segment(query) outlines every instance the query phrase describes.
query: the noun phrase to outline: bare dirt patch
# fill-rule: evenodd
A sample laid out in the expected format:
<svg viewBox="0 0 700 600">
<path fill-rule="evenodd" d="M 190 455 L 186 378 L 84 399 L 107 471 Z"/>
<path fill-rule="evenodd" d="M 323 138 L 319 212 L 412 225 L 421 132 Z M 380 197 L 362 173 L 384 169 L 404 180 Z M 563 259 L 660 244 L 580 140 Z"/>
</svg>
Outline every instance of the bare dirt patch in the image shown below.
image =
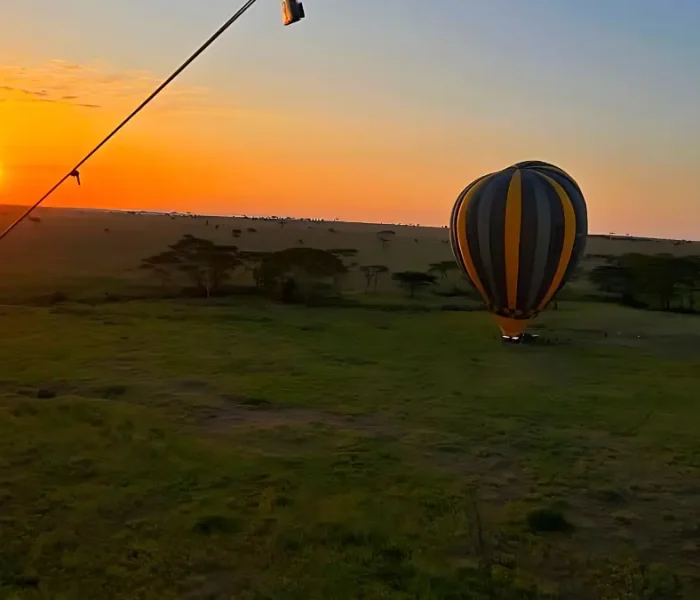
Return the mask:
<svg viewBox="0 0 700 600">
<path fill-rule="evenodd" d="M 275 405 L 263 399 L 237 395 L 225 394 L 222 406 L 210 406 L 192 407 L 191 413 L 197 425 L 210 433 L 223 433 L 241 427 L 271 429 L 293 426 L 304 426 L 318 425 L 333 428 L 353 430 L 376 436 L 391 436 L 396 430 L 389 421 L 377 416 L 366 416 L 344 415 L 300 407 Z"/>
</svg>

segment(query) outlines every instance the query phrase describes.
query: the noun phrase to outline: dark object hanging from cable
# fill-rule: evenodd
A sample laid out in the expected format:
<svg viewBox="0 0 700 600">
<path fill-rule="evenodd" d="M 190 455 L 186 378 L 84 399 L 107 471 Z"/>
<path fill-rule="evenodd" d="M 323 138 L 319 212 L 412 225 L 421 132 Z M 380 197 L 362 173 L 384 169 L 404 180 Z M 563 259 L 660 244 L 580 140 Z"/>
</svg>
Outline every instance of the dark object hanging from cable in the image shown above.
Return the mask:
<svg viewBox="0 0 700 600">
<path fill-rule="evenodd" d="M 297 0 L 282 0 L 282 4 L 283 24 L 286 26 L 296 23 L 305 18 L 305 14 L 303 4 Z"/>
</svg>

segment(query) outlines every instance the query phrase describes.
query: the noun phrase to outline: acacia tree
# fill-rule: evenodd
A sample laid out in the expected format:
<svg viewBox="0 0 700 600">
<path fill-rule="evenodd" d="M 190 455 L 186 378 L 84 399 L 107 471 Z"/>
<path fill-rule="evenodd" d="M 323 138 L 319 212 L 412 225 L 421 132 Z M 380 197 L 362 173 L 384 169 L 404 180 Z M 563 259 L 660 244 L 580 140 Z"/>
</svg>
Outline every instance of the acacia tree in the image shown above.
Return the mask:
<svg viewBox="0 0 700 600">
<path fill-rule="evenodd" d="M 320 291 L 329 280 L 338 291 L 341 278 L 347 273 L 348 269 L 338 257 L 328 251 L 307 247 L 293 247 L 281 251 L 270 253 L 264 256 L 260 264 L 260 276 L 264 286 L 269 290 L 281 290 L 283 301 L 295 301 L 301 296 L 308 297 Z"/>
<path fill-rule="evenodd" d="M 366 265 L 360 267 L 360 271 L 363 273 L 366 283 L 365 292 L 366 294 L 372 285 L 373 292 L 377 292 L 378 281 L 383 274 L 389 272 L 388 266 L 380 265 Z"/>
<path fill-rule="evenodd" d="M 676 257 L 669 254 L 648 255 L 636 254 L 627 254 L 619 257 L 610 257 L 605 265 L 598 266 L 590 272 L 589 279 L 601 292 L 611 295 L 626 304 L 643 305 L 653 304 L 664 310 L 671 311 L 674 304 L 681 309 L 694 309 L 694 295 L 700 288 L 700 257 Z"/>
<path fill-rule="evenodd" d="M 435 284 L 437 280 L 436 276 L 429 273 L 414 271 L 405 271 L 392 274 L 392 279 L 398 282 L 400 286 L 407 290 L 411 299 L 415 297 L 416 291 Z"/>
<path fill-rule="evenodd" d="M 377 237 L 381 244 L 383 250 L 386 251 L 391 241 L 395 238 L 396 232 L 392 230 L 384 230 L 377 233 Z"/>
<path fill-rule="evenodd" d="M 271 253 L 263 251 L 241 251 L 239 254 L 244 269 L 251 274 L 257 288 L 262 289 L 265 284 L 261 267 L 262 261 Z"/>
<path fill-rule="evenodd" d="M 189 282 L 197 293 L 206 297 L 219 293 L 223 285 L 238 266 L 242 264 L 237 247 L 233 246 L 218 245 L 209 240 L 196 237 L 186 233 L 181 239 L 169 246 L 168 250 L 142 260 L 140 268 L 152 272 L 163 284 L 176 282 L 178 274 Z"/>
<path fill-rule="evenodd" d="M 166 286 L 173 283 L 173 279 L 174 272 L 177 267 L 178 261 L 174 251 L 168 250 L 158 254 L 142 259 L 139 269 L 149 271 L 152 276 L 157 279 L 162 286 Z"/>
<path fill-rule="evenodd" d="M 328 250 L 328 252 L 342 259 L 345 258 L 354 258 L 358 253 L 358 249 L 344 248 L 337 249 L 332 249 Z"/>
<path fill-rule="evenodd" d="M 342 283 L 357 265 L 357 263 L 353 259 L 358 255 L 358 250 L 353 248 L 340 248 L 336 249 L 330 249 L 328 252 L 340 259 L 345 267 L 345 272 L 343 275 L 336 278 L 337 288 L 339 293 L 342 293 Z"/>
<path fill-rule="evenodd" d="M 459 266 L 455 260 L 446 260 L 431 264 L 428 272 L 437 275 L 438 279 L 442 281 L 447 278 L 449 274 L 455 271 L 459 270 Z"/>
<path fill-rule="evenodd" d="M 329 253 L 335 256 L 341 260 L 349 270 L 358 263 L 352 261 L 358 255 L 358 250 L 350 248 L 341 248 L 337 249 L 332 249 L 328 250 Z"/>
<path fill-rule="evenodd" d="M 688 307 L 691 311 L 695 311 L 695 296 L 700 290 L 700 256 L 690 256 L 681 258 L 678 266 L 680 273 L 680 284 L 684 293 L 688 299 Z"/>
<path fill-rule="evenodd" d="M 620 265 L 611 262 L 611 263 L 593 268 L 589 274 L 589 279 L 598 290 L 605 294 L 613 296 L 617 296 L 622 300 L 625 294 L 629 292 L 633 286 L 630 271 Z"/>
</svg>

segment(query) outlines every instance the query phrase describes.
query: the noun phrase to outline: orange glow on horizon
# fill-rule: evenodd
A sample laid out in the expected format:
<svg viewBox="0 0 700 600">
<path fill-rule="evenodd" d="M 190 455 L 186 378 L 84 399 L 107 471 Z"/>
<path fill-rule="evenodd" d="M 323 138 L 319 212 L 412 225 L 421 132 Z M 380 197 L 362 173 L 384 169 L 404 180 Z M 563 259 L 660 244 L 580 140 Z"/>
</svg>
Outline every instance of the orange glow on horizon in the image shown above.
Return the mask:
<svg viewBox="0 0 700 600">
<path fill-rule="evenodd" d="M 424 124 L 382 117 L 274 113 L 248 109 L 224 98 L 218 107 L 196 90 L 177 89 L 144 110 L 81 169 L 81 187 L 69 178 L 44 204 L 51 206 L 174 211 L 217 214 L 281 215 L 362 221 L 415 223 L 443 226 L 461 189 L 479 176 L 521 160 L 542 159 L 558 163 L 577 179 L 587 197 L 592 234 L 608 232 L 684 236 L 675 231 L 700 217 L 690 166 L 634 161 L 632 156 L 615 156 L 602 145 L 593 151 L 580 144 L 564 145 L 554 137 L 474 119 L 454 128 L 438 120 Z M 19 75 L 0 80 L 0 203 L 30 205 L 39 198 L 138 104 L 152 87 L 151 79 L 128 75 L 107 75 L 96 69 L 58 63 L 40 69 L 32 88 Z"/>
<path fill-rule="evenodd" d="M 172 114 L 144 111 L 81 168 L 81 187 L 70 178 L 46 201 L 45 206 L 80 206 L 100 208 L 208 211 L 221 213 L 333 215 L 333 206 L 348 206 L 356 218 L 383 219 L 425 199 L 438 199 L 431 176 L 410 182 L 403 174 L 421 169 L 428 175 L 440 164 L 417 160 L 404 152 L 398 153 L 395 164 L 373 151 L 371 142 L 359 145 L 350 125 L 336 124 L 337 135 L 329 134 L 330 124 L 299 121 L 286 122 L 282 115 L 232 114 L 220 119 L 193 116 L 189 123 Z M 0 104 L 0 119 L 11 125 L 3 131 L 1 152 L 10 157 L 6 166 L 12 177 L 0 194 L 0 201 L 9 204 L 31 204 L 42 195 L 123 118 L 124 110 L 98 110 L 54 103 L 11 101 Z M 442 198 L 446 208 L 456 188 L 447 186 Z M 298 151 L 291 137 L 302 139 L 309 145 Z M 382 206 L 377 208 L 376 197 L 382 197 Z"/>
</svg>

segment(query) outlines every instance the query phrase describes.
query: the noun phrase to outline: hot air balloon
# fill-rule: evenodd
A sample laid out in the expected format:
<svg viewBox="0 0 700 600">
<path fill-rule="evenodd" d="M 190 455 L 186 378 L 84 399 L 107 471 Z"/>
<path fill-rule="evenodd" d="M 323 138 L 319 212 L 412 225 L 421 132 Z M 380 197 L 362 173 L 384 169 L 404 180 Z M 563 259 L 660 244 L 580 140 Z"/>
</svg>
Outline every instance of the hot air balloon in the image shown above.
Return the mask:
<svg viewBox="0 0 700 600">
<path fill-rule="evenodd" d="M 538 315 L 565 284 L 582 258 L 587 238 L 587 208 L 581 189 L 572 177 L 555 165 L 540 161 L 526 161 L 481 177 L 465 188 L 453 207 L 450 225 L 451 246 L 457 261 L 496 319 L 505 339 L 519 340 L 530 321 Z"/>
</svg>

